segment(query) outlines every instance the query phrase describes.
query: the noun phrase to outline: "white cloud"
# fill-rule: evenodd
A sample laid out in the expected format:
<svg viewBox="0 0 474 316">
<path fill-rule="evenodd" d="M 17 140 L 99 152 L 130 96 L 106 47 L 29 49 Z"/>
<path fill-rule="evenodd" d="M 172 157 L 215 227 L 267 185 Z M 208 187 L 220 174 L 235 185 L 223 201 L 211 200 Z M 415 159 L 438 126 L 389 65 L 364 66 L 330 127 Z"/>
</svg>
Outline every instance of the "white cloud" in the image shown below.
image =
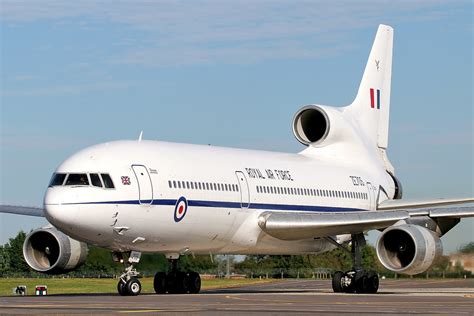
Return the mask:
<svg viewBox="0 0 474 316">
<path fill-rule="evenodd" d="M 203 64 L 220 62 L 245 63 L 271 59 L 292 58 L 317 58 L 329 52 L 318 49 L 331 40 L 334 45 L 331 52 L 337 53 L 346 48 L 344 42 L 350 39 L 346 33 L 351 30 L 369 27 L 373 29 L 380 23 L 393 23 L 397 21 L 420 19 L 439 19 L 456 9 L 456 6 L 446 6 L 444 1 L 288 1 L 258 1 L 242 0 L 229 2 L 212 0 L 190 1 L 113 1 L 109 0 L 97 1 L 63 1 L 3 0 L 1 17 L 7 24 L 24 23 L 38 21 L 50 21 L 54 23 L 74 23 L 83 28 L 111 23 L 117 28 L 124 31 L 123 37 L 116 45 L 120 48 L 112 59 L 113 63 L 118 63 L 154 66 L 170 66 L 188 64 Z M 137 38 L 133 38 L 127 30 L 132 30 Z"/>
</svg>

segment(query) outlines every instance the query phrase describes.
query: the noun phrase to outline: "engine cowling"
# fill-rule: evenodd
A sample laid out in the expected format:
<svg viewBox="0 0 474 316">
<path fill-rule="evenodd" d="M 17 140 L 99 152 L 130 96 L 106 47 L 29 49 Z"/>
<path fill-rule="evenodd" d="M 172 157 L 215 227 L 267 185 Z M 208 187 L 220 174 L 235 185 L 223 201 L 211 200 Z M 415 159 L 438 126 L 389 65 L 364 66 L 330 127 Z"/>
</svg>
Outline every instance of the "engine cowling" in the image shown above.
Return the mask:
<svg viewBox="0 0 474 316">
<path fill-rule="evenodd" d="M 76 269 L 85 262 L 88 252 L 87 244 L 73 239 L 53 227 L 43 227 L 33 231 L 26 236 L 23 246 L 23 254 L 26 261 L 29 266 L 36 271 L 51 274 L 61 274 Z"/>
<path fill-rule="evenodd" d="M 330 128 L 330 123 L 329 118 L 326 112 L 321 107 L 317 106 L 305 106 L 297 112 L 293 120 L 293 132 L 298 141 L 305 145 L 321 143 L 324 139 L 328 136 Z"/>
<path fill-rule="evenodd" d="M 442 254 L 442 244 L 440 239 L 435 232 L 420 226 L 408 224 L 406 225 L 392 226 L 384 230 L 377 240 L 376 249 L 378 257 L 383 266 L 392 271 L 398 273 L 412 275 L 421 273 L 427 270 Z"/>
<path fill-rule="evenodd" d="M 309 105 L 300 109 L 295 115 L 293 121 L 293 131 L 294 135 L 299 142 L 307 146 L 322 147 L 339 142 L 349 141 L 353 142 L 356 140 L 353 128 L 346 118 L 343 113 L 343 108 L 338 108 L 322 105 Z"/>
</svg>

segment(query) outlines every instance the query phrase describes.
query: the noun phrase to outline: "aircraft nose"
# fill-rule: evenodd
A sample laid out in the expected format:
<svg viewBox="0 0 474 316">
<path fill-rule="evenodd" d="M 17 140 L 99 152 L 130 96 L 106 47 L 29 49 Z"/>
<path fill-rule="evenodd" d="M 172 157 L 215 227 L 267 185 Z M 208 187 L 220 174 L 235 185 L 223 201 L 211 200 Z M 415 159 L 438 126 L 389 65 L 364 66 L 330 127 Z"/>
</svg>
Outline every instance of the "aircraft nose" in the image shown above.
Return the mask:
<svg viewBox="0 0 474 316">
<path fill-rule="evenodd" d="M 50 223 L 59 228 L 67 229 L 68 230 L 72 228 L 74 222 L 75 222 L 78 211 L 79 205 L 75 204 L 68 204 L 67 193 L 61 188 L 54 188 L 48 188 L 44 198 L 44 213 L 46 218 Z"/>
</svg>

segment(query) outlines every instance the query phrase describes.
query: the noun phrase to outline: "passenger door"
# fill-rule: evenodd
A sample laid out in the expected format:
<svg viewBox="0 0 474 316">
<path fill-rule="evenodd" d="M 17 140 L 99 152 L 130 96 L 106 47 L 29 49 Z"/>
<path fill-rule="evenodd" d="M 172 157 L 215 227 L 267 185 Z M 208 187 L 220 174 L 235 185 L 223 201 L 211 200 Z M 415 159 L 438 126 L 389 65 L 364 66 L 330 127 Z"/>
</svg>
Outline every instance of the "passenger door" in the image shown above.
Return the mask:
<svg viewBox="0 0 474 316">
<path fill-rule="evenodd" d="M 368 197 L 369 206 L 369 210 L 373 210 L 372 211 L 376 210 L 376 197 L 375 199 L 376 190 L 375 186 L 370 182 L 366 182 L 367 193 Z"/>
<path fill-rule="evenodd" d="M 139 198 L 140 204 L 152 204 L 153 200 L 153 187 L 151 179 L 147 169 L 144 165 L 131 165 L 136 178 L 139 190 Z"/>
<path fill-rule="evenodd" d="M 239 171 L 236 171 L 236 175 L 238 180 L 241 196 L 241 207 L 243 208 L 247 208 L 249 207 L 250 199 L 250 193 L 249 189 L 248 182 L 243 172 Z"/>
</svg>

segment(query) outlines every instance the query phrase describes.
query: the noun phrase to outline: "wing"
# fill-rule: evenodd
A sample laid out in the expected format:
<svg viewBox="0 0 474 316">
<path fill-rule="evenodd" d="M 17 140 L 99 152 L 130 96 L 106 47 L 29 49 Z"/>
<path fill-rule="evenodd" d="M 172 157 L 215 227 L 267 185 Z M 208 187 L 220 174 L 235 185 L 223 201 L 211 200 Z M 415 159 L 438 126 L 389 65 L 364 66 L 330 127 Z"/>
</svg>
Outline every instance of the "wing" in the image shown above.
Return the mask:
<svg viewBox="0 0 474 316">
<path fill-rule="evenodd" d="M 415 209 L 431 207 L 436 207 L 448 205 L 463 204 L 474 203 L 474 198 L 461 198 L 459 199 L 446 199 L 424 200 L 388 200 L 383 202 L 378 205 L 377 209 L 380 210 L 410 209 L 417 208 Z"/>
<path fill-rule="evenodd" d="M 13 214 L 24 215 L 40 217 L 44 217 L 43 209 L 42 208 L 32 207 L 16 206 L 8 205 L 0 205 L 0 213 L 9 213 Z"/>
<path fill-rule="evenodd" d="M 268 211 L 261 214 L 258 223 L 262 230 L 273 237 L 284 240 L 293 240 L 310 238 L 325 237 L 333 235 L 356 233 L 363 231 L 388 227 L 399 221 L 410 217 L 409 212 L 405 211 L 391 211 L 381 212 L 377 211 L 340 213 L 326 213 L 292 212 L 272 212 Z"/>
<path fill-rule="evenodd" d="M 326 237 L 334 235 L 359 233 L 365 231 L 375 229 L 383 229 L 392 225 L 399 221 L 423 216 L 441 220 L 443 218 L 459 219 L 465 217 L 474 217 L 474 206 L 463 207 L 421 208 L 415 209 L 413 203 L 401 202 L 397 201 L 397 203 L 390 203 L 391 207 L 395 205 L 407 207 L 406 209 L 352 212 L 348 213 L 320 213 L 298 212 L 274 212 L 268 211 L 261 214 L 258 223 L 262 230 L 273 237 L 284 240 L 294 240 L 311 238 Z M 464 201 L 456 200 L 441 200 L 434 203 L 419 202 L 415 205 L 441 205 L 465 203 L 471 203 L 474 199 L 464 199 Z"/>
</svg>

